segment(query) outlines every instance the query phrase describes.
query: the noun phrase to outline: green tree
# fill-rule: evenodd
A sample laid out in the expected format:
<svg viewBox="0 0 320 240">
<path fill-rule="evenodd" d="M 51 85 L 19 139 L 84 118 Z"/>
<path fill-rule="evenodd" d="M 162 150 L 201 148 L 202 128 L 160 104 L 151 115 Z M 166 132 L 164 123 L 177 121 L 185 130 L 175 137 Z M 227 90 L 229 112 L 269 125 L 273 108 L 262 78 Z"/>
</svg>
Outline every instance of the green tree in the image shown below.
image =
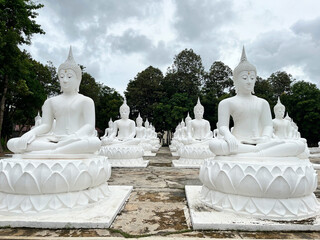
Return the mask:
<svg viewBox="0 0 320 240">
<path fill-rule="evenodd" d="M 198 55 L 191 49 L 185 49 L 174 57 L 174 62 L 172 66 L 168 70 L 166 78 L 164 82 L 165 87 L 172 87 L 172 83 L 173 83 L 175 91 L 174 93 L 185 93 L 191 96 L 196 96 L 200 95 L 200 88 L 204 80 L 204 76 L 205 74 L 204 69 L 200 55 Z M 167 82 L 170 83 L 166 86 Z M 168 90 L 172 91 L 173 89 Z"/>
<path fill-rule="evenodd" d="M 202 91 L 204 94 L 208 94 L 210 92 L 216 95 L 218 98 L 227 93 L 234 91 L 233 83 L 232 78 L 232 72 L 231 68 L 224 64 L 223 62 L 219 61 L 215 61 L 211 66 L 208 73 L 207 73 Z"/>
<path fill-rule="evenodd" d="M 279 71 L 275 73 L 272 73 L 270 77 L 267 79 L 270 83 L 272 87 L 272 91 L 275 97 L 276 98 L 282 94 L 284 93 L 288 93 L 290 90 L 291 86 L 294 81 L 291 74 L 289 74 L 284 71 Z"/>
<path fill-rule="evenodd" d="M 147 117 L 149 120 L 153 121 L 154 117 L 153 108 L 154 110 L 154 104 L 159 102 L 163 96 L 162 83 L 163 79 L 163 75 L 161 71 L 157 68 L 150 66 L 143 71 L 137 74 L 137 75 L 134 79 L 129 81 L 125 94 L 126 98 L 127 98 L 127 102 L 131 109 L 131 111 L 135 119 L 140 111 L 142 117 L 145 118 Z"/>
<path fill-rule="evenodd" d="M 23 75 L 23 69 L 24 60 L 21 59 L 21 52 L 17 45 L 24 44 L 30 44 L 32 35 L 36 33 L 44 34 L 44 32 L 35 21 L 37 13 L 34 11 L 44 6 L 41 4 L 36 4 L 28 0 L 2 0 L 0 3 L 0 83 L 1 89 L 0 112 L 0 140 L 1 137 L 7 95 L 8 89 L 13 82 L 18 83 Z M 0 152 L 3 152 L 2 146 L 0 143 Z"/>
</svg>

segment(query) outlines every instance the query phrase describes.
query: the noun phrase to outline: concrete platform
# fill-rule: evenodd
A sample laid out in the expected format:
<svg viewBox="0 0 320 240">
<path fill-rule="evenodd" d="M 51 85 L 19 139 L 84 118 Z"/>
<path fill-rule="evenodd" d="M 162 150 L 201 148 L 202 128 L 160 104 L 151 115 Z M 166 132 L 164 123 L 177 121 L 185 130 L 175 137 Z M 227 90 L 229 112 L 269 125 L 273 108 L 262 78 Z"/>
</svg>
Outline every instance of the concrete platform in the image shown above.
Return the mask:
<svg viewBox="0 0 320 240">
<path fill-rule="evenodd" d="M 221 211 L 220 212 L 208 207 L 200 201 L 200 194 L 201 186 L 185 186 L 187 200 L 189 208 L 192 226 L 194 230 L 230 230 L 253 231 L 320 231 L 320 216 L 301 221 L 291 221 L 289 222 L 281 221 L 261 220 L 253 218 L 245 217 L 234 214 Z"/>
<path fill-rule="evenodd" d="M 195 168 L 200 169 L 201 165 L 203 164 L 204 160 L 196 160 L 193 162 L 189 161 L 191 162 L 189 162 L 178 160 L 173 160 L 172 162 L 172 166 L 176 168 Z"/>
<path fill-rule="evenodd" d="M 112 168 L 116 167 L 123 168 L 146 168 L 148 166 L 149 162 L 150 161 L 140 160 L 126 160 L 112 159 L 108 159 L 109 163 L 111 164 Z"/>
<path fill-rule="evenodd" d="M 88 206 L 48 213 L 20 214 L 6 214 L 0 213 L 0 227 L 20 227 L 43 228 L 49 229 L 70 228 L 109 228 L 129 197 L 133 187 L 131 186 L 109 186 L 112 195 L 108 198 L 102 200 L 96 203 L 88 205 Z"/>
</svg>

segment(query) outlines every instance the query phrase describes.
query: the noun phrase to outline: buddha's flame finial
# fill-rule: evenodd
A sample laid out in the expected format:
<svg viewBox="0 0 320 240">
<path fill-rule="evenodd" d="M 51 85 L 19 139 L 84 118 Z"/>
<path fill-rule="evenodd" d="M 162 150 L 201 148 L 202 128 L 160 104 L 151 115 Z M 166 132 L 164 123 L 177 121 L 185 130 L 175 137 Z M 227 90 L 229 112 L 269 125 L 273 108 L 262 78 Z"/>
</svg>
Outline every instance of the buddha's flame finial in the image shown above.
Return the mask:
<svg viewBox="0 0 320 240">
<path fill-rule="evenodd" d="M 246 55 L 245 48 L 243 45 L 242 53 L 241 57 L 240 62 L 247 61 L 247 56 Z"/>
</svg>

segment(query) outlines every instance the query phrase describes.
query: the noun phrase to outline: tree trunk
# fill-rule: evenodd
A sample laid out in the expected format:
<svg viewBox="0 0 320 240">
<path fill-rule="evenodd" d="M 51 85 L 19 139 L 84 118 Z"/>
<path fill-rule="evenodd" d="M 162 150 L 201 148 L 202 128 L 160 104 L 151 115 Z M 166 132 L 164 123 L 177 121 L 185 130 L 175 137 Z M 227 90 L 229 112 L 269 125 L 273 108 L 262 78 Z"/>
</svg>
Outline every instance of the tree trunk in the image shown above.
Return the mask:
<svg viewBox="0 0 320 240">
<path fill-rule="evenodd" d="M 5 75 L 3 90 L 3 92 L 0 104 L 0 142 L 1 140 L 1 136 L 3 121 L 4 116 L 5 104 L 6 97 L 8 86 L 8 77 L 9 76 Z M 1 141 L 0 144 L 0 153 L 2 153 L 3 152 L 3 148 L 1 144 Z"/>
</svg>

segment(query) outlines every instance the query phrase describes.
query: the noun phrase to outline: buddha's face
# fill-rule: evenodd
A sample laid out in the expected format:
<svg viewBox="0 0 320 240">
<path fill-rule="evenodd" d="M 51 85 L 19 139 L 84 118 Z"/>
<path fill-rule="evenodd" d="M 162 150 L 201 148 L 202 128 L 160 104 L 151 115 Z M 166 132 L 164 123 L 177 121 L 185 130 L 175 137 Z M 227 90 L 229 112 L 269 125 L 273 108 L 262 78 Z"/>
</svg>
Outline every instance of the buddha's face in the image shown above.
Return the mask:
<svg viewBox="0 0 320 240">
<path fill-rule="evenodd" d="M 122 119 L 128 119 L 129 117 L 129 109 L 127 108 L 124 108 L 120 109 L 120 115 Z"/>
<path fill-rule="evenodd" d="M 59 73 L 59 79 L 62 93 L 63 92 L 77 92 L 79 87 L 80 81 L 77 79 L 75 71 L 71 69 L 61 69 Z"/>
<path fill-rule="evenodd" d="M 185 123 L 183 122 L 181 122 L 181 127 L 185 127 Z"/>
<path fill-rule="evenodd" d="M 145 122 L 145 127 L 148 128 L 149 126 L 149 122 Z"/>
<path fill-rule="evenodd" d="M 254 92 L 254 88 L 256 80 L 256 75 L 254 71 L 242 71 L 239 75 L 236 80 L 236 84 L 237 92 L 240 93 L 250 93 Z"/>
<path fill-rule="evenodd" d="M 141 119 L 137 119 L 136 122 L 137 126 L 140 127 L 142 126 L 142 120 Z"/>
<path fill-rule="evenodd" d="M 203 118 L 204 110 L 199 108 L 194 110 L 195 119 L 199 119 L 198 120 Z"/>
<path fill-rule="evenodd" d="M 109 128 L 113 128 L 113 122 L 110 121 L 108 124 Z"/>
<path fill-rule="evenodd" d="M 285 112 L 285 108 L 279 107 L 274 110 L 275 116 L 277 119 L 283 119 L 284 117 Z"/>
</svg>

